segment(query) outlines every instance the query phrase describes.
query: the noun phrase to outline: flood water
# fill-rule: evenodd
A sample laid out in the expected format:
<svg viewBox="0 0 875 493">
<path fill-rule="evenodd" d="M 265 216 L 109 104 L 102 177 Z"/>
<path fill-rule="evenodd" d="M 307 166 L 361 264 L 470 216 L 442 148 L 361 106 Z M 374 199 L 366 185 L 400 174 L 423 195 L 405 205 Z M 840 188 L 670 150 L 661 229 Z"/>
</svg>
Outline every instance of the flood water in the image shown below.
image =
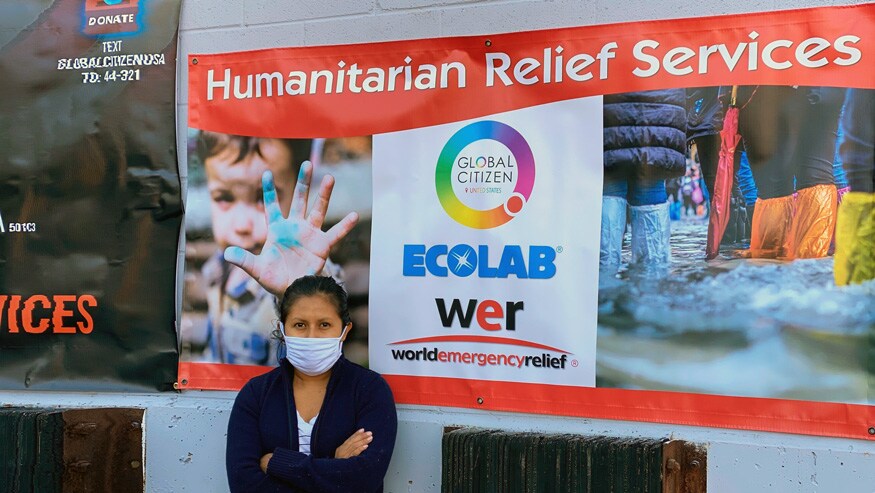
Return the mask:
<svg viewBox="0 0 875 493">
<path fill-rule="evenodd" d="M 721 256 L 713 262 L 703 261 L 708 220 L 687 218 L 672 222 L 672 263 L 667 273 L 660 275 L 623 270 L 615 277 L 600 279 L 597 366 L 597 386 L 873 404 L 875 395 L 875 343 L 875 280 L 848 287 L 834 286 L 832 258 L 784 262 L 761 260 L 732 260 L 731 247 L 721 247 Z M 624 244 L 624 261 L 629 262 L 629 234 Z"/>
</svg>

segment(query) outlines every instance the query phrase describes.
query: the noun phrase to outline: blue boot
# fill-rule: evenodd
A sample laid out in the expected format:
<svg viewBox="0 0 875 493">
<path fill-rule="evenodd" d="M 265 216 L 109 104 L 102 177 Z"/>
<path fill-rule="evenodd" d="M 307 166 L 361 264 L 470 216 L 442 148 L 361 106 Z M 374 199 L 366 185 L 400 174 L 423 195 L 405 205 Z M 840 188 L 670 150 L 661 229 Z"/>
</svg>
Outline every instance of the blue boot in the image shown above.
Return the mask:
<svg viewBox="0 0 875 493">
<path fill-rule="evenodd" d="M 667 267 L 670 260 L 670 228 L 669 205 L 667 202 L 653 205 L 631 206 L 631 239 L 632 263 L 646 268 L 655 267 Z"/>
<path fill-rule="evenodd" d="M 621 263 L 622 244 L 625 231 L 627 201 L 623 198 L 611 196 L 603 196 L 602 204 L 600 250 L 599 266 L 601 270 L 612 275 L 616 273 Z"/>
</svg>

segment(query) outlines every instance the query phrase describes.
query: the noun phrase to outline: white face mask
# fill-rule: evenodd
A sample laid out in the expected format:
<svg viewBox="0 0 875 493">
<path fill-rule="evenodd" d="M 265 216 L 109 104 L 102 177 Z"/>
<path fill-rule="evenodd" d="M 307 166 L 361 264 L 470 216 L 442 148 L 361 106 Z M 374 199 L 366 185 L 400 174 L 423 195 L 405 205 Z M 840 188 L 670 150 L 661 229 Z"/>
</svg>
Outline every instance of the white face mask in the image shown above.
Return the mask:
<svg viewBox="0 0 875 493">
<path fill-rule="evenodd" d="M 320 375 L 328 371 L 337 362 L 341 355 L 342 341 L 348 327 L 347 325 L 339 338 L 312 338 L 284 336 L 286 348 L 286 357 L 293 367 L 305 375 L 312 376 Z"/>
</svg>

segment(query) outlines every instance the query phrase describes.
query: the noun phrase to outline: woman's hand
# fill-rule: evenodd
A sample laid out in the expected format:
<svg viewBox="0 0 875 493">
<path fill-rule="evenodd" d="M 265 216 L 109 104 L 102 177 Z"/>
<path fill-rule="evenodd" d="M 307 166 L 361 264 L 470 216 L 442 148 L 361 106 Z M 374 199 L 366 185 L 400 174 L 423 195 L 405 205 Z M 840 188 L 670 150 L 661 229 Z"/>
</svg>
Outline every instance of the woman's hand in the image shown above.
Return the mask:
<svg viewBox="0 0 875 493">
<path fill-rule="evenodd" d="M 262 471 L 266 474 L 267 472 L 268 463 L 272 457 L 273 453 L 267 453 L 261 458 L 260 463 L 260 467 Z"/>
<path fill-rule="evenodd" d="M 363 428 L 358 430 L 344 442 L 341 446 L 336 449 L 335 458 L 344 459 L 354 457 L 359 455 L 367 448 L 369 443 L 373 440 L 372 432 L 363 430 Z"/>
<path fill-rule="evenodd" d="M 260 253 L 255 255 L 239 247 L 227 247 L 224 253 L 225 260 L 241 268 L 268 291 L 281 298 L 286 288 L 296 279 L 306 275 L 319 274 L 323 269 L 331 248 L 349 233 L 358 220 L 358 215 L 354 212 L 349 214 L 325 233 L 322 228 L 335 180 L 329 175 L 324 177 L 321 183 L 318 198 L 312 210 L 307 214 L 309 191 L 313 168 L 308 161 L 301 166 L 288 217 L 283 219 L 272 174 L 267 170 L 262 178 L 265 211 L 268 227 L 268 235 Z"/>
</svg>

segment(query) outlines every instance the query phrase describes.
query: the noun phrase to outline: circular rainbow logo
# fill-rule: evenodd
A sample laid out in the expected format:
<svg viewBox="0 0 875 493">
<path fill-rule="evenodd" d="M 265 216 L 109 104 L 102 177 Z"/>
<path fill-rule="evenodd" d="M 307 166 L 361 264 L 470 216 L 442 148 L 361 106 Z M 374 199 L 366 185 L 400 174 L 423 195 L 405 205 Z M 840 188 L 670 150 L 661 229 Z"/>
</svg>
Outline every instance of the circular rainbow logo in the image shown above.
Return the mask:
<svg viewBox="0 0 875 493">
<path fill-rule="evenodd" d="M 438 159 L 435 175 L 436 190 L 441 204 L 447 214 L 460 224 L 477 229 L 490 229 L 507 223 L 522 210 L 529 198 L 533 189 L 535 174 L 535 164 L 533 154 L 527 142 L 518 131 L 506 124 L 495 121 L 487 120 L 470 124 L 457 131 L 448 141 L 443 148 Z M 460 200 L 453 189 L 452 174 L 455 161 L 461 152 L 470 144 L 482 140 L 491 140 L 499 142 L 508 148 L 514 157 L 519 172 L 514 190 L 502 204 L 491 209 L 479 210 L 468 206 Z M 475 160 L 474 166 L 483 167 L 479 160 Z"/>
</svg>

